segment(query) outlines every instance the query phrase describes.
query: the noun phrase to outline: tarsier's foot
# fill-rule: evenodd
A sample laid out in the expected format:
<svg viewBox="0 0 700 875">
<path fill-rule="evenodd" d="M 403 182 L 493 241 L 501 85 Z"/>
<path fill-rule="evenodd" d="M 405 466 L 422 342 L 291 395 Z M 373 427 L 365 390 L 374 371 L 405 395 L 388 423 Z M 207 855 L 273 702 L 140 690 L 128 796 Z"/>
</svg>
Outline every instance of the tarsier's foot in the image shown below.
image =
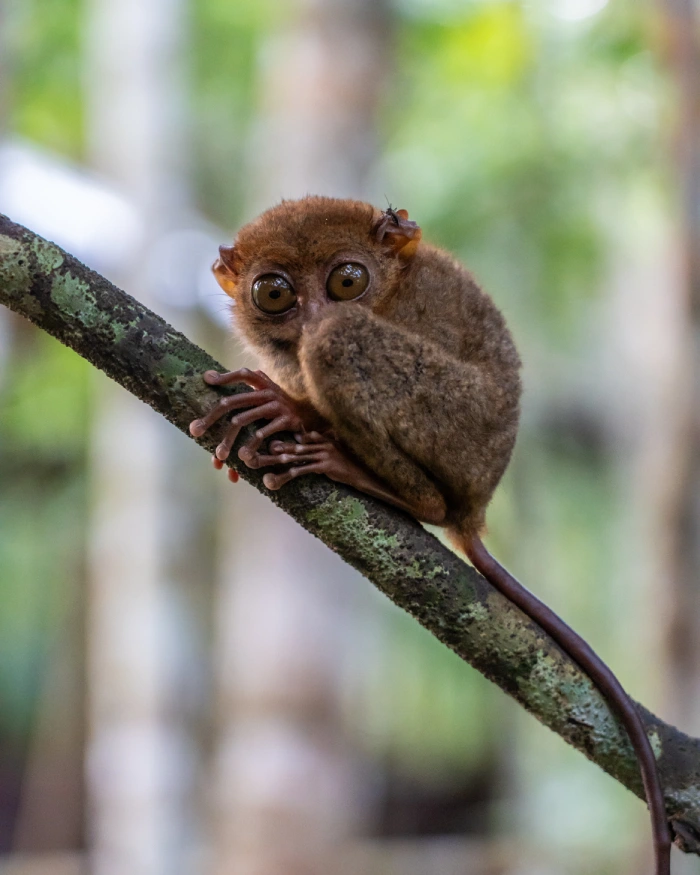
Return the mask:
<svg viewBox="0 0 700 875">
<path fill-rule="evenodd" d="M 277 490 L 291 480 L 301 475 L 313 473 L 324 474 L 331 479 L 351 485 L 362 471 L 350 458 L 337 443 L 325 435 L 314 431 L 295 434 L 295 441 L 271 441 L 268 454 L 257 452 L 253 457 L 243 459 L 249 467 L 256 468 L 284 465 L 291 465 L 286 471 L 278 473 L 268 473 L 264 475 L 263 482 L 270 490 Z"/>
<path fill-rule="evenodd" d="M 253 371 L 246 368 L 235 371 L 220 374 L 215 371 L 208 371 L 202 376 L 207 384 L 220 386 L 243 382 L 255 391 L 223 397 L 205 416 L 190 423 L 190 433 L 197 438 L 203 435 L 208 429 L 231 411 L 243 409 L 242 413 L 233 416 L 222 441 L 216 449 L 215 458 L 222 462 L 227 459 L 242 427 L 261 419 L 269 419 L 269 423 L 256 432 L 239 452 L 239 457 L 245 461 L 254 457 L 265 439 L 278 432 L 285 431 L 298 432 L 306 427 L 302 408 L 268 377 L 262 371 Z"/>
<path fill-rule="evenodd" d="M 279 465 L 291 465 L 288 469 L 279 473 L 266 473 L 263 478 L 264 485 L 271 490 L 277 490 L 293 479 L 310 473 L 323 474 L 332 480 L 355 488 L 359 491 L 378 498 L 416 516 L 412 507 L 359 462 L 339 443 L 326 434 L 313 431 L 295 435 L 295 441 L 271 441 L 268 454 L 258 453 L 251 459 L 246 461 L 249 467 L 265 467 Z"/>
</svg>

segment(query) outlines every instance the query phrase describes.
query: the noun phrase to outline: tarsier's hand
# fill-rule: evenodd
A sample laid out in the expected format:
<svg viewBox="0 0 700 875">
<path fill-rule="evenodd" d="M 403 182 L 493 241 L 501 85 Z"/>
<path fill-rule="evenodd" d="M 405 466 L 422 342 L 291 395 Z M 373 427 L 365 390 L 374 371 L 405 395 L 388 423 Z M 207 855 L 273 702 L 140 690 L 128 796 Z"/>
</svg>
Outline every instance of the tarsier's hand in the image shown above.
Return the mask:
<svg viewBox="0 0 700 875">
<path fill-rule="evenodd" d="M 265 473 L 262 481 L 270 490 L 276 490 L 297 477 L 313 473 L 326 475 L 329 479 L 352 486 L 410 512 L 411 508 L 357 461 L 334 437 L 331 427 L 313 408 L 296 402 L 262 372 L 242 369 L 237 371 L 220 374 L 214 371 L 205 371 L 204 380 L 211 385 L 228 385 L 234 383 L 244 383 L 252 388 L 253 392 L 224 397 L 206 415 L 190 424 L 190 433 L 197 438 L 232 410 L 245 409 L 234 416 L 213 458 L 214 468 L 222 469 L 241 428 L 260 419 L 270 419 L 269 423 L 256 431 L 238 452 L 238 456 L 250 468 L 289 466 L 285 471 Z M 271 435 L 284 431 L 294 432 L 295 441 L 271 441 L 267 454 L 259 452 L 263 442 Z M 237 472 L 229 468 L 228 478 L 234 483 L 238 480 Z"/>
<path fill-rule="evenodd" d="M 273 434 L 283 431 L 304 432 L 308 425 L 303 407 L 297 403 L 261 371 L 253 371 L 246 368 L 221 374 L 215 371 L 208 371 L 202 376 L 207 384 L 220 386 L 243 382 L 255 391 L 223 397 L 205 416 L 190 423 L 190 433 L 196 437 L 203 435 L 210 427 L 232 411 L 242 409 L 244 411 L 233 416 L 222 441 L 215 450 L 214 466 L 220 469 L 228 457 L 241 429 L 245 426 L 260 419 L 269 419 L 268 424 L 258 429 L 239 451 L 238 456 L 248 464 L 255 457 L 264 441 Z M 234 472 L 232 479 L 237 479 Z"/>
</svg>

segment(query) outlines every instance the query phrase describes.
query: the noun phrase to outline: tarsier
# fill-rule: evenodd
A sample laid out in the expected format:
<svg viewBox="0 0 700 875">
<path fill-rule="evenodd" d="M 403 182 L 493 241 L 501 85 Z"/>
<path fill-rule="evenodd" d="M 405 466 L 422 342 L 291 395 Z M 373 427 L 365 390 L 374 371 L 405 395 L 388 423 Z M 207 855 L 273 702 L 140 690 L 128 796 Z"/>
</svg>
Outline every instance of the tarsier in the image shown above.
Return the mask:
<svg viewBox="0 0 700 875">
<path fill-rule="evenodd" d="M 441 526 L 487 580 L 545 630 L 591 678 L 624 724 L 638 757 L 654 832 L 656 875 L 669 875 L 670 836 L 656 763 L 638 711 L 612 673 L 581 638 L 496 562 L 481 543 L 486 508 L 509 462 L 517 432 L 521 389 L 519 357 L 502 315 L 469 273 L 447 253 L 421 241 L 421 231 L 404 210 L 380 210 L 360 201 L 309 197 L 275 206 L 241 229 L 232 247 L 222 247 L 213 268 L 217 281 L 234 300 L 234 321 L 239 334 L 263 361 L 264 371 L 207 372 L 203 378 L 212 386 L 246 383 L 254 391 L 225 397 L 206 415 L 189 426 L 197 437 L 226 415 L 235 410 L 213 462 L 221 469 L 244 425 L 268 419 L 238 451 L 239 458 L 251 468 L 273 468 L 262 478 L 269 489 L 277 490 L 292 479 L 315 472 L 404 510 L 420 521 Z M 294 440 L 271 439 L 280 432 L 292 432 Z"/>
</svg>

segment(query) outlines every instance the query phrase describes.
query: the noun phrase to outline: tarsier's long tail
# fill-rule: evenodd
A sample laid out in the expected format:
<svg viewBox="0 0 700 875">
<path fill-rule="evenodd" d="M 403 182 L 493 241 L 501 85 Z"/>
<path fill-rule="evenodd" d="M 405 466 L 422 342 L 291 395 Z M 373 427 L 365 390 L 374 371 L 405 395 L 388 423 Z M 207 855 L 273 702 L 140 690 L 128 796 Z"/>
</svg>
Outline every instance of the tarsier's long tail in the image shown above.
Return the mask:
<svg viewBox="0 0 700 875">
<path fill-rule="evenodd" d="M 521 584 L 491 556 L 477 536 L 458 538 L 472 564 L 489 582 L 544 630 L 587 674 L 615 712 L 626 730 L 637 756 L 651 818 L 655 855 L 655 875 L 670 875 L 671 834 L 666 815 L 663 792 L 653 752 L 638 710 L 612 672 L 585 641 L 556 614 Z"/>
</svg>

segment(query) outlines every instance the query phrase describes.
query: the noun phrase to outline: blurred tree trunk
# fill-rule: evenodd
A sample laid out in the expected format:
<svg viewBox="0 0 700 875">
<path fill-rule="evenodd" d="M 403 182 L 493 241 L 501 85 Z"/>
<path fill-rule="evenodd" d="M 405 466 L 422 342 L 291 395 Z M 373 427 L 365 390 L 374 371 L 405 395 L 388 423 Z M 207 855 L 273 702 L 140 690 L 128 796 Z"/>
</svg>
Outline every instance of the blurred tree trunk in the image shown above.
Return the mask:
<svg viewBox="0 0 700 875">
<path fill-rule="evenodd" d="M 17 768 L 17 745 L 8 743 L 3 733 L 0 737 L 2 744 L 0 751 L 0 853 L 6 852 L 12 845 L 20 793 L 21 767 Z M 0 143 L 6 135 L 9 106 L 10 86 L 9 17 L 15 5 L 14 0 L 0 0 Z M 10 351 L 12 335 L 12 316 L 6 311 L 0 313 L 0 393 L 5 386 L 6 369 L 10 359 Z"/>
<path fill-rule="evenodd" d="M 297 198 L 311 193 L 345 197 L 367 197 L 369 178 L 377 152 L 377 118 L 391 65 L 391 17 L 388 0 L 293 0 L 293 20 L 268 38 L 261 53 L 261 108 L 251 150 L 253 169 L 249 206 L 253 215 L 284 198 Z M 283 14 L 290 15 L 286 5 Z"/>
<path fill-rule="evenodd" d="M 183 605 L 179 561 L 190 546 L 186 496 L 173 503 L 169 490 L 177 475 L 177 454 L 173 452 L 174 436 L 163 419 L 100 374 L 95 385 L 96 409 L 92 450 L 93 500 L 88 627 L 89 740 L 87 758 L 89 837 L 93 875 L 177 875 L 190 871 L 194 812 L 187 808 L 194 796 L 191 771 L 193 756 L 185 715 L 191 631 Z M 159 272 L 152 255 L 161 236 L 176 222 L 187 202 L 180 102 L 183 96 L 181 63 L 184 8 L 182 0 L 89 0 L 87 8 L 86 77 L 89 155 L 93 166 L 114 181 L 138 208 L 146 230 L 141 246 L 116 280 L 147 303 L 153 303 Z M 173 507 L 181 509 L 186 518 L 175 521 Z M 178 671 L 179 685 L 169 674 Z"/>
<path fill-rule="evenodd" d="M 661 210 L 639 221 L 640 186 L 628 185 L 617 194 L 617 227 L 612 236 L 612 259 L 601 316 L 602 342 L 590 361 L 597 385 L 594 404 L 600 409 L 603 429 L 607 431 L 614 499 L 606 523 L 610 530 L 605 592 L 601 604 L 606 630 L 604 655 L 634 698 L 642 697 L 676 723 L 677 687 L 667 639 L 669 624 L 674 610 L 675 514 L 681 482 L 680 447 L 684 442 L 687 404 L 684 367 L 688 341 L 682 279 L 679 270 L 673 227 Z M 582 811 L 596 810 L 602 832 L 616 816 L 615 842 L 607 844 L 609 866 L 625 871 L 648 867 L 649 853 L 649 825 L 647 811 L 612 795 L 597 775 L 591 775 L 591 792 L 582 794 Z M 593 548 L 606 554 L 604 544 Z"/>
<path fill-rule="evenodd" d="M 359 800 L 368 790 L 344 738 L 340 714 L 345 655 L 356 602 L 367 592 L 366 582 L 245 484 L 226 485 L 218 636 L 219 736 L 216 754 L 213 875 L 319 875 L 338 870 L 342 847 L 357 829 Z M 299 0 L 284 29 L 269 38 L 262 52 L 262 104 L 255 134 L 250 214 L 286 198 L 310 193 L 361 197 L 375 152 L 375 118 L 387 71 L 388 5 L 374 0 Z"/>
</svg>

